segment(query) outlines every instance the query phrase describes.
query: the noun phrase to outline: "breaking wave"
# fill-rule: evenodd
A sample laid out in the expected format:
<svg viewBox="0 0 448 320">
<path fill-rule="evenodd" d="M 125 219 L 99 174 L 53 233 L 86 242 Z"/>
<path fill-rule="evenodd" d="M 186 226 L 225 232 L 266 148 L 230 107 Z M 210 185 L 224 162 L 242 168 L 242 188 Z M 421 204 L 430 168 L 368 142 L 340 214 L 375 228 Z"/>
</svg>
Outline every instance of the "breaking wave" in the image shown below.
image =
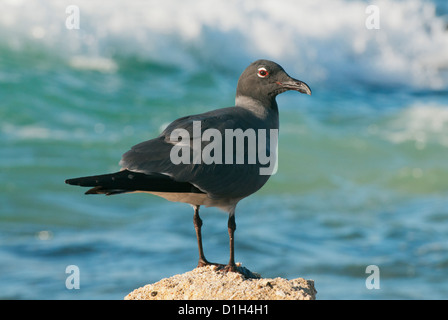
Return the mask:
<svg viewBox="0 0 448 320">
<path fill-rule="evenodd" d="M 66 10 L 72 1 L 40 0 L 31 1 L 17 0 L 4 0 L 0 5 L 0 35 L 4 46 L 11 50 L 26 50 L 30 44 L 61 54 L 72 68 L 89 69 L 115 73 L 119 68 L 119 59 L 135 58 L 140 60 L 192 69 L 210 66 L 229 69 L 231 73 L 239 73 L 252 59 L 267 58 L 278 61 L 288 70 L 297 74 L 305 74 L 310 81 L 328 83 L 347 81 L 377 86 L 401 86 L 434 90 L 444 90 L 448 83 L 448 35 L 444 12 L 437 7 L 437 3 L 420 0 L 405 1 L 385 0 L 370 2 L 363 1 L 333 0 L 286 1 L 254 0 L 215 2 L 202 0 L 192 1 L 133 1 L 113 0 L 106 2 L 76 1 L 80 15 L 79 29 L 67 29 L 66 22 L 70 15 Z M 372 3 L 379 9 L 379 29 L 367 29 L 366 24 L 366 7 Z"/>
</svg>

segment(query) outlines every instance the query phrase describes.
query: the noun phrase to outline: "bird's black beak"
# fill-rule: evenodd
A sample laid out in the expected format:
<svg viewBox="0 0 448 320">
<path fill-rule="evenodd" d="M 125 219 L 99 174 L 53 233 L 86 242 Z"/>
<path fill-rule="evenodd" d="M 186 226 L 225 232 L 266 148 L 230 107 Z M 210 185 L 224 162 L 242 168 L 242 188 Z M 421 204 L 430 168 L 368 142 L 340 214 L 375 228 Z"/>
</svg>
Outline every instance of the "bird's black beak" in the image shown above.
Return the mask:
<svg viewBox="0 0 448 320">
<path fill-rule="evenodd" d="M 312 93 L 310 88 L 305 82 L 289 77 L 288 79 L 284 81 L 278 82 L 277 83 L 287 90 L 293 90 L 306 94 L 311 95 Z"/>
</svg>

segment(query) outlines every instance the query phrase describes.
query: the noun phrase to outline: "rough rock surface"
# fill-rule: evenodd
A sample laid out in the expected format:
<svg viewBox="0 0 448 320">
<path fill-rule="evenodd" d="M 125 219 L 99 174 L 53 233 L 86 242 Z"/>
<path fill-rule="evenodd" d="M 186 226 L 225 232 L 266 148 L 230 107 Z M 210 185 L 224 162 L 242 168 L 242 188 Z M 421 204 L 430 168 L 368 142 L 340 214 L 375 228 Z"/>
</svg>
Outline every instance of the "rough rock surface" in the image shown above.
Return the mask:
<svg viewBox="0 0 448 320">
<path fill-rule="evenodd" d="M 197 268 L 188 272 L 163 279 L 156 283 L 146 285 L 133 291 L 126 296 L 124 300 L 314 300 L 317 292 L 314 287 L 314 281 L 301 278 L 289 280 L 282 278 L 265 279 L 243 267 L 239 266 L 238 268 L 241 273 L 230 272 L 226 273 L 222 272 L 215 266 L 208 266 Z"/>
</svg>

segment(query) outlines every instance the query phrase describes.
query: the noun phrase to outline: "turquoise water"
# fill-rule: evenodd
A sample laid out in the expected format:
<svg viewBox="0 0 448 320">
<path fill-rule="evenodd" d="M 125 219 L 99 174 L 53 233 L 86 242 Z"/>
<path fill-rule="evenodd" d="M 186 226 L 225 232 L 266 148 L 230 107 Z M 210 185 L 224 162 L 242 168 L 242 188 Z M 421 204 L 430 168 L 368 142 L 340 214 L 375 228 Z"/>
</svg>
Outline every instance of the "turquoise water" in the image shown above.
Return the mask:
<svg viewBox="0 0 448 320">
<path fill-rule="evenodd" d="M 65 25 L 67 1 L 4 1 L 0 3 L 0 271 L 0 299 L 121 299 L 135 288 L 196 267 L 197 250 L 190 206 L 147 195 L 85 196 L 83 189 L 63 184 L 66 178 L 117 171 L 119 159 L 131 146 L 157 135 L 167 124 L 178 117 L 232 105 L 238 76 L 249 62 L 263 57 L 277 61 L 293 76 L 308 83 L 314 92 L 311 98 L 291 91 L 278 97 L 280 113 L 279 170 L 259 192 L 240 202 L 237 208 L 236 260 L 265 277 L 302 277 L 315 280 L 319 299 L 447 299 L 448 289 L 445 279 L 448 272 L 448 59 L 447 8 L 444 1 L 380 2 L 381 30 L 367 30 L 364 25 L 366 1 L 339 1 L 285 2 L 273 9 L 268 1 L 227 2 L 213 7 L 204 2 L 190 7 L 183 2 L 125 4 L 114 0 L 109 5 L 80 1 L 80 30 L 68 30 Z M 207 259 L 225 263 L 228 258 L 227 216 L 214 208 L 202 209 L 204 246 Z M 80 289 L 67 290 L 65 269 L 72 264 L 80 269 Z M 365 269 L 372 264 L 380 269 L 380 289 L 367 290 Z"/>
</svg>

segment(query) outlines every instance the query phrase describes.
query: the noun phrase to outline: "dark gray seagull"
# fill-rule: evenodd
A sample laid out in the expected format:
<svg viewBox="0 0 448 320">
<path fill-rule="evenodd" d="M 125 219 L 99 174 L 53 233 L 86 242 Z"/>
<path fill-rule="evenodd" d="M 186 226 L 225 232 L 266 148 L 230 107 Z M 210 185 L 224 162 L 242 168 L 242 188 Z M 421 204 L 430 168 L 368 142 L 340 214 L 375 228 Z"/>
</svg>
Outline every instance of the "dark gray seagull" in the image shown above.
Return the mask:
<svg viewBox="0 0 448 320">
<path fill-rule="evenodd" d="M 122 156 L 120 163 L 122 170 L 115 173 L 69 179 L 65 183 L 91 188 L 85 194 L 103 194 L 110 195 L 135 192 L 147 192 L 164 198 L 171 201 L 189 203 L 194 209 L 193 221 L 196 233 L 199 252 L 198 267 L 213 264 L 206 260 L 203 250 L 201 232 L 202 221 L 199 215 L 199 206 L 217 207 L 229 213 L 228 228 L 230 247 L 230 258 L 227 265 L 219 265 L 223 271 L 236 271 L 234 255 L 235 207 L 239 201 L 259 190 L 268 180 L 272 172 L 261 174 L 262 170 L 273 165 L 265 159 L 276 152 L 277 135 L 273 135 L 278 131 L 279 125 L 278 106 L 275 99 L 277 95 L 289 90 L 293 90 L 311 95 L 311 91 L 307 84 L 289 76 L 281 66 L 269 60 L 257 60 L 248 66 L 241 75 L 237 85 L 235 106 L 180 118 L 174 121 L 157 137 L 134 146 Z"/>
</svg>

